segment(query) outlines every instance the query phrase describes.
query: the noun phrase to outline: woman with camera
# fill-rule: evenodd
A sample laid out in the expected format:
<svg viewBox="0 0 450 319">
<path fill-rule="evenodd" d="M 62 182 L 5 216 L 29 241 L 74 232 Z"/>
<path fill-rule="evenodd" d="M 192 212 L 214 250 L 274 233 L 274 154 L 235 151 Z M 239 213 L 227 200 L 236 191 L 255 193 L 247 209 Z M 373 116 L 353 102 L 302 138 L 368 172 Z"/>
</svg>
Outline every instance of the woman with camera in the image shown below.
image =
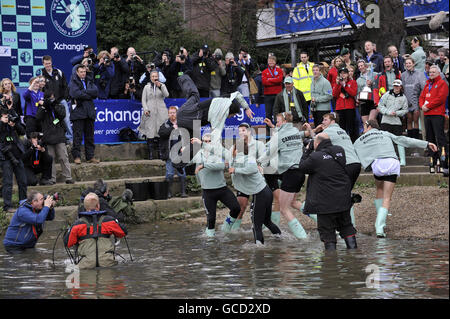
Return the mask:
<svg viewBox="0 0 450 319">
<path fill-rule="evenodd" d="M 349 71 L 345 66 L 339 70 L 339 76 L 336 80 L 336 84 L 335 85 L 332 92 L 333 96 L 336 100 L 336 112 L 340 119 L 339 125 L 345 130 L 350 137 L 353 143 L 358 137 L 358 131 L 356 125 L 356 102 L 355 98 L 357 94 L 357 83 L 349 77 Z"/>
<path fill-rule="evenodd" d="M 41 77 L 32 77 L 29 82 L 30 86 L 28 88 L 23 94 L 25 100 L 24 115 L 24 120 L 26 124 L 26 135 L 29 139 L 31 132 L 42 132 L 41 126 L 39 122 L 35 117 L 39 106 L 44 104 L 44 94 L 40 88 L 41 86 Z"/>
<path fill-rule="evenodd" d="M 159 75 L 158 71 L 154 70 L 150 74 L 150 81 L 144 88 L 142 94 L 142 99 L 143 113 L 140 125 L 138 129 L 141 134 L 146 136 L 149 153 L 149 159 L 153 160 L 153 155 L 154 143 L 158 144 L 158 156 L 160 151 L 158 142 L 159 138 L 158 131 L 160 127 L 168 118 L 167 108 L 164 99 L 168 97 L 169 93 L 164 83 L 159 82 Z"/>
<path fill-rule="evenodd" d="M 114 67 L 112 63 L 110 54 L 106 51 L 101 51 L 98 55 L 98 63 L 94 65 L 93 69 L 94 75 L 94 83 L 98 89 L 98 99 L 108 99 L 110 91 L 112 77 L 114 76 Z"/>
<path fill-rule="evenodd" d="M 19 117 L 23 115 L 21 104 L 21 99 L 20 94 L 17 93 L 14 85 L 12 81 L 8 78 L 2 78 L 0 86 L 0 100 L 1 106 L 9 109 L 13 108 Z"/>
</svg>

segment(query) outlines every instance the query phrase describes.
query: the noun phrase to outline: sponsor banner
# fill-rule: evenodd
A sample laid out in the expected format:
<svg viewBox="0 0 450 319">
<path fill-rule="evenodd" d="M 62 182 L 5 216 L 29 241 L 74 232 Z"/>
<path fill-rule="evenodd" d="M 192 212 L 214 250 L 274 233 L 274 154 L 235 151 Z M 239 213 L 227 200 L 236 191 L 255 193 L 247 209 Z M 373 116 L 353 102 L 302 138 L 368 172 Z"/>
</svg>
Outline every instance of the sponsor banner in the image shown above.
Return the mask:
<svg viewBox="0 0 450 319">
<path fill-rule="evenodd" d="M 74 56 L 81 55 L 85 46 L 92 46 L 96 52 L 95 0 L 1 0 L 0 5 L 0 46 L 9 46 L 11 50 L 11 77 L 17 87 L 28 87 L 28 82 L 31 77 L 39 75 L 42 67 L 42 56 L 51 55 L 54 67 L 61 69 L 65 74 L 67 79 L 70 79 L 72 68 L 70 61 Z"/>
<path fill-rule="evenodd" d="M 287 34 L 299 32 L 308 32 L 321 30 L 325 29 L 350 26 L 348 21 L 343 12 L 339 7 L 334 4 L 339 1 L 325 1 L 287 0 L 275 0 L 275 26 L 277 35 Z M 436 14 L 441 11 L 449 12 L 449 4 L 448 0 L 404 0 L 404 11 L 405 19 L 419 16 Z M 359 2 L 356 0 L 345 0 L 341 1 L 349 9 L 350 15 L 355 24 L 360 24 L 365 22 L 364 13 L 361 9 Z"/>
<path fill-rule="evenodd" d="M 5 78 L 11 78 L 11 51 L 10 47 L 0 46 L 0 79 Z"/>
<path fill-rule="evenodd" d="M 119 133 L 120 129 L 128 127 L 138 132 L 137 128 L 139 127 L 143 111 L 141 102 L 134 100 L 95 100 L 94 102 L 96 109 L 96 117 L 94 135 L 95 144 L 107 144 L 120 142 L 119 137 Z M 265 113 L 264 105 L 257 107 L 254 105 L 249 105 L 255 114 L 252 120 L 248 118 L 242 108 L 240 113 L 233 117 L 226 120 L 225 129 L 223 133 L 223 137 L 230 137 L 237 134 L 239 124 L 243 122 L 249 123 L 252 126 L 259 125 L 263 125 Z M 165 99 L 166 106 L 176 106 L 180 107 L 185 101 L 185 99 Z M 202 133 L 210 130 L 209 126 L 202 127 Z M 205 98 L 200 99 L 205 101 Z"/>
</svg>

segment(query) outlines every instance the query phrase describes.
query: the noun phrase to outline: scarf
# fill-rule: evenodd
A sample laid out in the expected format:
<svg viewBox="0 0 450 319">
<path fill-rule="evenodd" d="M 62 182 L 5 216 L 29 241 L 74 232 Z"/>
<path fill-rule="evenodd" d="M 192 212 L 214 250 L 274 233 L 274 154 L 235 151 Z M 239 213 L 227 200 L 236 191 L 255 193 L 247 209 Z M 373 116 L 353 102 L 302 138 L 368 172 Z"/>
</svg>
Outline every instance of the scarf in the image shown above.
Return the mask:
<svg viewBox="0 0 450 319">
<path fill-rule="evenodd" d="M 304 120 L 304 115 L 303 115 L 298 101 L 296 95 L 296 91 L 295 87 L 293 87 L 291 95 L 293 96 L 294 105 L 297 112 L 298 116 L 300 119 L 300 120 Z M 283 92 L 283 96 L 285 108 L 285 112 L 290 112 L 290 103 L 286 89 L 284 89 Z"/>
</svg>

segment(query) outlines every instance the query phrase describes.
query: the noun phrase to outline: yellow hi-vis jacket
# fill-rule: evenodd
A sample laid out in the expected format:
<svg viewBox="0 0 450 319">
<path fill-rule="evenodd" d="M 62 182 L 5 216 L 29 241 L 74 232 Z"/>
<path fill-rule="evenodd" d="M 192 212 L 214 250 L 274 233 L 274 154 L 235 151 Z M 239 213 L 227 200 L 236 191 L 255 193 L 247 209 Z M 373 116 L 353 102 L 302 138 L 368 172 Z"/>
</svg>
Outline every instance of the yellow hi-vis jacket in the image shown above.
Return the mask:
<svg viewBox="0 0 450 319">
<path fill-rule="evenodd" d="M 308 73 L 306 70 L 305 65 L 301 61 L 294 69 L 292 75 L 294 87 L 302 92 L 304 96 L 306 101 L 311 101 L 311 85 L 313 78 L 313 70 L 314 63 L 308 61 Z"/>
</svg>

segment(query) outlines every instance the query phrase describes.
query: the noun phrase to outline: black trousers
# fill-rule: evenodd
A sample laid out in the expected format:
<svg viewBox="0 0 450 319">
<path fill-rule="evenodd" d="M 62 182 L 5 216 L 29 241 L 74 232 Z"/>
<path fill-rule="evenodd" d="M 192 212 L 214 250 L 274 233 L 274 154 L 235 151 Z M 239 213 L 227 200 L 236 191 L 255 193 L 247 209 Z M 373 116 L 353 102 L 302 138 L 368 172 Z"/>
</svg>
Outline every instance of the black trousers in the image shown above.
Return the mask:
<svg viewBox="0 0 450 319">
<path fill-rule="evenodd" d="M 27 186 L 36 186 L 38 182 L 37 174 L 42 174 L 41 179 L 52 180 L 52 168 L 53 158 L 46 152 L 40 154 L 39 165 L 34 166 L 29 164 L 25 165 L 25 169 L 27 184 Z"/>
<path fill-rule="evenodd" d="M 208 229 L 215 229 L 216 216 L 217 204 L 218 201 L 222 202 L 230 211 L 230 217 L 237 218 L 240 212 L 240 205 L 235 195 L 227 186 L 217 189 L 202 189 L 202 198 L 204 206 L 206 211 L 207 219 L 207 225 Z"/>
<path fill-rule="evenodd" d="M 427 141 L 436 144 L 439 150 L 431 155 L 435 164 L 436 164 L 438 158 L 441 154 L 442 148 L 443 146 L 445 148 L 445 152 L 447 155 L 447 159 L 441 164 L 443 168 L 448 168 L 448 162 L 447 164 L 448 154 L 447 139 L 445 135 L 444 128 L 445 120 L 444 116 L 436 115 L 424 115 L 424 121 L 426 133 L 426 137 Z M 428 151 L 431 152 L 431 150 Z"/>
<path fill-rule="evenodd" d="M 332 111 L 313 111 L 312 114 L 313 114 L 313 118 L 315 127 L 316 127 L 322 123 L 323 119 L 323 115 L 324 115 L 331 112 Z"/>
<path fill-rule="evenodd" d="M 338 110 L 336 111 L 339 117 L 339 124 L 342 129 L 345 130 L 350 137 L 353 143 L 355 142 L 358 137 L 358 130 L 357 130 L 355 118 L 356 118 L 356 113 L 355 109 L 346 109 L 344 110 Z"/>
<path fill-rule="evenodd" d="M 253 197 L 250 209 L 253 226 L 253 231 L 255 244 L 257 240 L 264 244 L 264 239 L 262 229 L 263 224 L 274 234 L 281 234 L 281 232 L 277 225 L 274 224 L 271 220 L 273 194 L 270 188 L 267 185 L 262 191 L 257 194 L 253 195 Z"/>
<path fill-rule="evenodd" d="M 273 124 L 275 121 L 276 123 L 276 119 L 273 119 L 273 108 L 276 97 L 276 95 L 266 95 L 264 96 L 265 112 L 265 117 L 271 120 Z M 266 128 L 266 136 L 270 136 L 270 129 L 267 125 Z"/>
<path fill-rule="evenodd" d="M 356 230 L 353 226 L 351 221 L 350 210 L 341 212 L 328 214 L 317 214 L 317 222 L 319 235 L 322 242 L 332 242 L 336 243 L 336 229 L 339 233 L 342 239 L 356 234 Z"/>
<path fill-rule="evenodd" d="M 13 165 L 10 160 L 5 160 L 0 162 L 0 167 L 2 170 L 2 187 L 3 209 L 6 210 L 12 207 L 12 200 L 13 182 L 14 174 L 18 185 L 19 196 L 19 200 L 27 199 L 27 183 L 24 165 L 21 159 L 18 165 Z"/>
<path fill-rule="evenodd" d="M 345 166 L 345 170 L 347 174 L 350 178 L 351 180 L 352 190 L 360 174 L 361 170 L 361 164 L 359 163 L 353 163 Z"/>
<path fill-rule="evenodd" d="M 77 120 L 72 121 L 73 135 L 73 143 L 72 152 L 73 158 L 81 158 L 81 145 L 84 139 L 85 156 L 86 160 L 91 160 L 94 156 L 95 149 L 94 138 L 94 120 L 90 119 L 83 119 Z"/>
<path fill-rule="evenodd" d="M 27 138 L 29 138 L 31 133 L 36 132 L 42 132 L 42 129 L 40 121 L 38 121 L 35 117 L 31 116 L 25 116 L 24 121 L 26 124 L 25 128 L 26 130 L 26 134 Z"/>
</svg>

